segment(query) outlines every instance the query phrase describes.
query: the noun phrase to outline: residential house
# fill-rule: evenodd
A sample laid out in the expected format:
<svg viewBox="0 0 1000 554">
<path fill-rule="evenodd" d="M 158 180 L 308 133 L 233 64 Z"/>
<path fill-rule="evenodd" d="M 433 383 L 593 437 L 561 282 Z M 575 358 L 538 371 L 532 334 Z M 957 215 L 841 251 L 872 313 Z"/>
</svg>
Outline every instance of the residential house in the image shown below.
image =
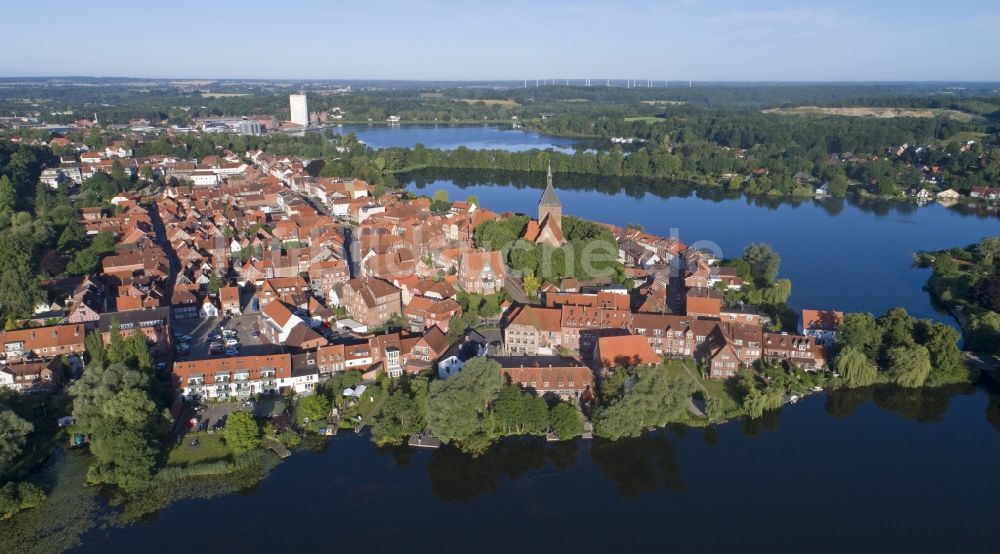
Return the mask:
<svg viewBox="0 0 1000 554">
<path fill-rule="evenodd" d="M 809 370 L 819 370 L 824 368 L 826 364 L 825 348 L 817 344 L 813 338 L 802 335 L 793 335 L 785 333 L 764 333 L 763 356 L 767 358 L 783 360 L 794 366 Z"/>
<path fill-rule="evenodd" d="M 819 310 L 803 309 L 798 324 L 798 332 L 802 335 L 813 338 L 818 345 L 832 345 L 836 340 L 838 331 L 843 322 L 844 316 L 842 312 L 831 310 Z"/>
<path fill-rule="evenodd" d="M 412 371 L 420 371 L 426 369 L 430 369 L 434 363 L 447 351 L 450 345 L 445 333 L 437 327 L 431 327 L 419 338 L 412 348 L 407 363 L 407 370 Z"/>
<path fill-rule="evenodd" d="M 563 399 L 580 398 L 594 389 L 594 375 L 591 369 L 572 359 L 556 356 L 534 356 L 530 357 L 514 356 L 503 356 L 494 358 L 501 364 L 500 373 L 510 383 L 542 396 L 553 395 Z"/>
<path fill-rule="evenodd" d="M 293 379 L 291 368 L 291 357 L 288 353 L 257 356 L 240 356 L 221 358 L 212 358 L 194 361 L 177 361 L 172 365 L 175 384 L 183 397 L 187 400 L 244 398 L 257 394 L 276 394 L 284 387 L 290 386 Z"/>
<path fill-rule="evenodd" d="M 242 314 L 240 295 L 240 291 L 239 287 L 233 286 L 228 286 L 219 288 L 220 312 L 224 315 L 233 316 L 237 316 Z"/>
<path fill-rule="evenodd" d="M 463 253 L 459 268 L 459 285 L 467 292 L 486 295 L 493 294 L 503 289 L 507 273 L 503 258 L 502 252 L 496 250 L 492 251 L 473 250 Z"/>
<path fill-rule="evenodd" d="M 11 361 L 38 358 L 48 359 L 65 355 L 82 355 L 85 350 L 85 326 L 81 323 L 74 324 L 38 327 L 0 332 L 0 341 L 3 345 L 4 360 Z"/>
<path fill-rule="evenodd" d="M 162 352 L 168 350 L 171 344 L 170 323 L 170 307 L 166 307 L 120 312 L 112 312 L 101 314 L 97 328 L 105 344 L 110 344 L 113 328 L 116 323 L 120 333 L 123 337 L 127 337 L 136 330 L 140 331 L 154 350 Z"/>
<path fill-rule="evenodd" d="M 371 327 L 376 327 L 389 321 L 393 316 L 402 314 L 401 291 L 390 283 L 382 279 L 369 277 L 351 279 L 344 284 L 340 302 L 353 318 Z"/>
<path fill-rule="evenodd" d="M 598 338 L 593 355 L 595 369 L 606 371 L 619 367 L 650 366 L 659 364 L 661 360 L 660 356 L 654 351 L 644 335 L 623 335 L 603 336 Z"/>
<path fill-rule="evenodd" d="M 20 392 L 33 389 L 45 388 L 59 385 L 62 381 L 64 376 L 64 370 L 61 357 L 56 357 L 46 360 L 38 360 L 7 364 L 0 366 L 0 389 L 7 388 Z"/>
<path fill-rule="evenodd" d="M 505 351 L 510 355 L 531 355 L 550 354 L 561 345 L 562 337 L 561 317 L 562 313 L 561 308 L 546 308 L 531 305 L 514 307 L 507 317 L 503 329 L 503 334 Z"/>
</svg>

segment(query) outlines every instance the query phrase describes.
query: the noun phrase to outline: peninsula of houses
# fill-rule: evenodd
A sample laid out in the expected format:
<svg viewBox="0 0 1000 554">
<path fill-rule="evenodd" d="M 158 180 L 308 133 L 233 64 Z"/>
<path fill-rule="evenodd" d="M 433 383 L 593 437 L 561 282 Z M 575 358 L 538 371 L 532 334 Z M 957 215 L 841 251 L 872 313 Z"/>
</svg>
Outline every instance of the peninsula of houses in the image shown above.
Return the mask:
<svg viewBox="0 0 1000 554">
<path fill-rule="evenodd" d="M 167 184 L 147 193 L 121 193 L 110 200 L 115 210 L 83 208 L 78 215 L 88 234 L 110 233 L 116 241 L 115 251 L 102 258 L 100 274 L 48 282 L 49 289 L 63 290 L 65 300 L 43 303 L 21 328 L 2 332 L 4 364 L 0 368 L 0 385 L 19 390 L 55 385 L 84 366 L 85 336 L 94 332 L 108 344 L 116 333 L 142 332 L 182 399 L 199 402 L 241 399 L 262 395 L 307 395 L 337 372 L 359 372 L 364 379 L 430 372 L 442 380 L 456 373 L 471 356 L 496 358 L 505 379 L 535 393 L 575 399 L 595 394 L 601 380 L 617 367 L 656 364 L 668 357 L 695 359 L 707 379 L 724 379 L 764 357 L 809 370 L 822 370 L 843 314 L 832 310 L 802 310 L 798 333 L 769 332 L 767 319 L 750 305 L 727 305 L 721 290 L 743 286 L 734 269 L 674 239 L 607 225 L 617 240 L 618 260 L 626 268 L 629 282 L 564 280 L 542 283 L 537 294 L 525 295 L 520 277 L 509 270 L 503 251 L 478 248 L 473 233 L 481 223 L 511 217 L 471 202 L 455 201 L 445 213 L 431 209 L 431 200 L 393 192 L 375 196 L 375 187 L 358 179 L 311 177 L 305 170 L 307 160 L 260 151 L 226 152 L 196 160 L 157 156 L 137 158 L 120 141 L 102 151 L 86 153 L 53 178 L 78 180 L 120 166 L 127 172 L 165 177 Z M 564 245 L 562 208 L 550 174 L 523 240 L 555 246 Z M 500 315 L 470 322 L 463 317 L 462 294 L 500 297 Z"/>
</svg>

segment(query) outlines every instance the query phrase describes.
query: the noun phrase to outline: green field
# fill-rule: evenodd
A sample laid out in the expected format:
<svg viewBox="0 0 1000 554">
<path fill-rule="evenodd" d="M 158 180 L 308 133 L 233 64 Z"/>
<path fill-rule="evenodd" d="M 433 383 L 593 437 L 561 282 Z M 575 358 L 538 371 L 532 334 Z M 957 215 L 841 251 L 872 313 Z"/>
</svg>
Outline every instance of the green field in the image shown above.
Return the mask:
<svg viewBox="0 0 1000 554">
<path fill-rule="evenodd" d="M 726 388 L 726 381 L 720 380 L 714 380 L 702 378 L 693 359 L 686 359 L 682 360 L 669 360 L 663 365 L 668 374 L 679 376 L 693 381 L 699 385 L 699 389 L 711 397 L 716 398 L 722 401 L 724 409 L 728 411 L 740 408 L 740 404 L 731 395 Z"/>
<path fill-rule="evenodd" d="M 627 122 L 643 122 L 652 124 L 653 123 L 664 121 L 664 119 L 658 117 L 652 116 L 633 116 L 631 117 L 626 117 L 623 119 Z"/>
<path fill-rule="evenodd" d="M 987 137 L 987 133 L 970 131 L 963 131 L 957 133 L 950 138 L 948 142 L 966 142 L 970 140 L 979 141 L 983 141 Z"/>
<path fill-rule="evenodd" d="M 189 466 L 205 462 L 212 462 L 231 459 L 233 455 L 232 450 L 223 442 L 221 433 L 210 434 L 206 433 L 189 433 L 183 437 L 183 441 L 168 454 L 167 466 Z M 191 447 L 189 443 L 193 437 L 199 440 L 198 447 Z"/>
</svg>

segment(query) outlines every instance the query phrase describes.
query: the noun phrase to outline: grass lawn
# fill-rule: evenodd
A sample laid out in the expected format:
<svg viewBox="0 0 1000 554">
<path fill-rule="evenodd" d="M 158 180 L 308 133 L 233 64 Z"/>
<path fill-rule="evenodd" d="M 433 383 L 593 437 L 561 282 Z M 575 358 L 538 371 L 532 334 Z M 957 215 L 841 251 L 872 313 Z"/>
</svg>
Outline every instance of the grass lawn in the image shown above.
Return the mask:
<svg viewBox="0 0 1000 554">
<path fill-rule="evenodd" d="M 981 141 L 987 137 L 987 134 L 985 133 L 970 131 L 963 131 L 957 133 L 949 139 L 949 141 L 960 142 L 966 142 L 970 140 Z"/>
<path fill-rule="evenodd" d="M 461 99 L 462 102 L 473 105 L 479 102 L 483 102 L 487 106 L 497 106 L 509 108 L 521 105 L 512 100 L 506 99 Z"/>
<path fill-rule="evenodd" d="M 726 388 L 726 381 L 705 379 L 700 376 L 698 370 L 694 361 L 689 359 L 684 360 L 668 360 L 664 365 L 666 372 L 671 375 L 675 375 L 690 379 L 694 376 L 694 380 L 701 390 L 709 395 L 722 401 L 725 410 L 735 409 L 740 407 L 736 400 L 730 395 Z M 685 370 L 685 365 L 690 372 Z"/>
<path fill-rule="evenodd" d="M 360 400 L 358 406 L 358 412 L 363 418 L 364 424 L 370 424 L 372 419 L 378 412 L 382 405 L 387 400 L 389 393 L 386 388 L 379 387 L 378 393 L 373 400 L 369 400 L 370 396 L 366 393 Z"/>
<path fill-rule="evenodd" d="M 664 121 L 664 119 L 653 116 L 634 116 L 632 117 L 626 117 L 623 119 L 627 122 L 637 122 L 654 123 Z"/>
<path fill-rule="evenodd" d="M 183 437 L 183 441 L 168 454 L 167 466 L 188 466 L 205 462 L 211 462 L 230 459 L 233 453 L 231 449 L 223 443 L 221 433 L 210 434 L 206 433 L 189 433 Z M 199 441 L 199 445 L 195 447 L 190 446 L 191 439 L 196 437 Z"/>
</svg>

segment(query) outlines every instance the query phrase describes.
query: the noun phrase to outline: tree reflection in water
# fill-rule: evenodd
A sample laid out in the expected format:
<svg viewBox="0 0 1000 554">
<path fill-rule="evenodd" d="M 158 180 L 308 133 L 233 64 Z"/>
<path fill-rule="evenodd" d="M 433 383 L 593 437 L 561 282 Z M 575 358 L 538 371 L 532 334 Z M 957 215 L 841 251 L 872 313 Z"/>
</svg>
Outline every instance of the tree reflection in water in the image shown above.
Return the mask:
<svg viewBox="0 0 1000 554">
<path fill-rule="evenodd" d="M 547 459 L 546 445 L 544 439 L 536 437 L 506 439 L 493 446 L 481 456 L 473 457 L 450 446 L 445 446 L 435 451 L 428 465 L 429 478 L 433 492 L 439 499 L 453 501 L 468 501 L 482 494 L 496 490 L 503 477 L 514 479 L 531 470 L 543 469 Z"/>
<path fill-rule="evenodd" d="M 676 457 L 675 447 L 668 438 L 665 429 L 654 432 L 649 432 L 637 438 L 622 439 L 615 441 L 595 439 L 591 449 L 591 458 L 603 475 L 615 483 L 620 493 L 627 498 L 664 488 L 673 491 L 683 491 L 685 487 Z"/>
</svg>

